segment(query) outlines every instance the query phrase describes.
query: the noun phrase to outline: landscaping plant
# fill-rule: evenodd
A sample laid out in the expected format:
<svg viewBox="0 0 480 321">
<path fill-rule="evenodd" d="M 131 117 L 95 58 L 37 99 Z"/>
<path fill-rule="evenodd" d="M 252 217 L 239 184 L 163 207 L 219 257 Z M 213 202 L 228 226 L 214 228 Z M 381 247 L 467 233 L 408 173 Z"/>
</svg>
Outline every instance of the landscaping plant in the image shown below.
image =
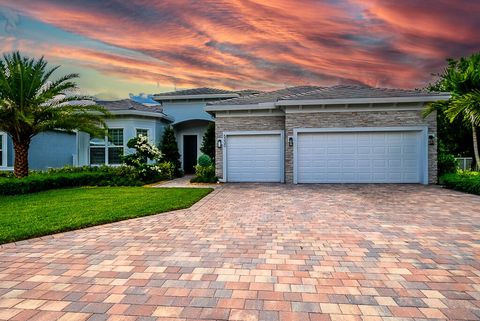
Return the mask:
<svg viewBox="0 0 480 321">
<path fill-rule="evenodd" d="M 215 146 L 216 148 L 215 139 L 215 123 L 211 122 L 208 126 L 206 131 L 203 137 L 202 144 L 200 149 L 202 153 L 208 156 L 213 160 L 215 159 Z"/>
<path fill-rule="evenodd" d="M 162 153 L 161 162 L 169 162 L 173 164 L 174 168 L 174 173 L 177 178 L 183 175 L 181 168 L 180 155 L 178 149 L 178 147 L 173 128 L 169 126 L 169 127 L 165 128 L 160 146 Z"/>
<path fill-rule="evenodd" d="M 108 115 L 107 111 L 88 97 L 74 94 L 77 86 L 73 79 L 78 78 L 78 74 L 69 74 L 51 81 L 51 76 L 60 66 L 49 68 L 44 58 L 36 59 L 23 56 L 17 51 L 10 54 L 5 54 L 0 62 L 0 130 L 9 134 L 12 138 L 15 152 L 14 169 L 14 174 L 18 179 L 29 175 L 28 154 L 30 143 L 33 137 L 42 132 L 59 129 L 69 131 L 79 130 L 96 136 L 103 135 L 106 129 L 104 117 Z"/>
<path fill-rule="evenodd" d="M 191 182 L 204 183 L 217 183 L 218 179 L 215 172 L 215 166 L 211 158 L 207 155 L 201 155 L 198 160 L 198 162 L 195 168 L 195 177 L 191 178 Z"/>
<path fill-rule="evenodd" d="M 164 162 L 158 163 L 162 157 L 161 151 L 154 145 L 150 144 L 147 136 L 140 135 L 128 141 L 127 147 L 135 150 L 135 152 L 122 157 L 122 159 L 125 165 L 135 168 L 141 180 L 145 182 L 153 182 L 161 180 L 170 179 L 174 178 L 174 165 L 170 162 Z"/>
<path fill-rule="evenodd" d="M 430 86 L 430 89 L 440 91 L 447 91 L 451 93 L 451 98 L 446 101 L 439 101 L 429 104 L 424 113 L 425 116 L 437 110 L 441 112 L 452 123 L 458 119 L 462 120 L 471 127 L 473 147 L 476 168 L 479 169 L 480 161 L 480 157 L 478 145 L 477 129 L 480 124 L 480 53 L 476 53 L 468 57 L 457 60 L 453 59 L 448 59 L 448 64 L 443 73 L 439 75 L 439 80 L 434 84 Z"/>
</svg>

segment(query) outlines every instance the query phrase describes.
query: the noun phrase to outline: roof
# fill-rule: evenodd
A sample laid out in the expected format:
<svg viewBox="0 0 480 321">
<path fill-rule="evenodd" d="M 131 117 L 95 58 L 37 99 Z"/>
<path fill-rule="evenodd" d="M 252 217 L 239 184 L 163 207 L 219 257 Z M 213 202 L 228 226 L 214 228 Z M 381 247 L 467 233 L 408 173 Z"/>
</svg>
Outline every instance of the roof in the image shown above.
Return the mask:
<svg viewBox="0 0 480 321">
<path fill-rule="evenodd" d="M 402 89 L 382 88 L 354 85 L 338 85 L 330 87 L 308 86 L 300 86 L 287 88 L 279 90 L 219 101 L 209 103 L 207 109 L 212 110 L 216 110 L 224 106 L 237 106 L 260 105 L 272 107 L 276 106 L 302 104 L 322 104 L 345 103 L 367 103 L 394 102 L 398 99 L 398 102 L 431 101 L 446 98 L 448 99 L 448 93 L 438 92 L 430 92 L 418 90 L 408 90 Z"/>
<path fill-rule="evenodd" d="M 254 94 L 248 95 L 242 97 L 224 100 L 216 102 L 209 103 L 209 105 L 246 105 L 262 103 L 273 102 L 278 101 L 281 97 L 291 95 L 309 92 L 322 88 L 317 86 L 298 86 L 296 87 L 291 87 L 274 91 L 268 92 L 262 92 Z"/>
<path fill-rule="evenodd" d="M 211 99 L 225 99 L 237 97 L 241 95 L 235 91 L 232 91 L 214 88 L 204 87 L 201 88 L 197 88 L 181 90 L 162 93 L 156 94 L 152 96 L 154 100 L 158 101 L 169 100 L 180 100 Z"/>
<path fill-rule="evenodd" d="M 329 99 L 367 98 L 376 98 L 399 97 L 419 97 L 442 96 L 446 93 L 436 92 L 432 92 L 417 90 L 411 90 L 387 88 L 380 88 L 355 85 L 336 85 L 338 86 L 326 87 L 321 87 L 312 91 L 306 91 L 284 96 L 279 99 L 282 100 L 306 100 Z"/>
<path fill-rule="evenodd" d="M 96 103 L 102 106 L 113 114 L 128 114 L 144 116 L 157 117 L 164 118 L 168 120 L 172 120 L 167 115 L 163 113 L 163 109 L 158 106 L 147 106 L 143 104 L 134 101 L 130 99 L 123 99 L 121 100 L 110 101 L 102 100 L 97 100 Z"/>
</svg>

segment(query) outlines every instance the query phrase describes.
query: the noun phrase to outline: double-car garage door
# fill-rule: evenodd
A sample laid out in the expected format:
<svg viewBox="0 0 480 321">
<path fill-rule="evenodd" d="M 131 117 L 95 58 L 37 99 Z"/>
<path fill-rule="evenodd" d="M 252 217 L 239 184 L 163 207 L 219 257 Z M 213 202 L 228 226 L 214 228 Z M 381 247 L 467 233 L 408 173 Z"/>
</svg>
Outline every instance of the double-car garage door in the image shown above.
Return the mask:
<svg viewBox="0 0 480 321">
<path fill-rule="evenodd" d="M 426 159 L 426 144 L 421 130 L 375 130 L 321 131 L 307 130 L 297 132 L 294 146 L 288 146 L 294 150 L 293 174 L 295 183 L 425 183 Z M 257 133 L 246 135 L 234 135 L 226 136 L 226 180 L 232 182 L 282 182 L 284 175 L 283 167 L 284 161 L 284 138 L 280 133 Z"/>
</svg>

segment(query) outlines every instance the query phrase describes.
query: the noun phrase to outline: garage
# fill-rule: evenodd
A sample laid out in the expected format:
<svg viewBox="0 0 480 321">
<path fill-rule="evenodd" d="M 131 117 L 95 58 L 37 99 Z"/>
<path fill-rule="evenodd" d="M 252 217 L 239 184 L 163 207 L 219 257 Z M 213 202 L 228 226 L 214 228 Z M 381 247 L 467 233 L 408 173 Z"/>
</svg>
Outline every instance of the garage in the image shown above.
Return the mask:
<svg viewBox="0 0 480 321">
<path fill-rule="evenodd" d="M 279 131 L 277 132 L 260 132 L 226 133 L 225 138 L 225 145 L 226 151 L 224 155 L 226 159 L 225 164 L 226 178 L 228 182 L 283 182 L 283 133 Z"/>
<path fill-rule="evenodd" d="M 315 130 L 297 131 L 296 165 L 296 183 L 424 183 L 426 179 L 426 155 L 427 145 L 424 137 L 424 129 L 420 128 L 405 130 L 395 128 L 389 129 L 361 129 L 337 130 L 332 130 L 316 132 Z"/>
</svg>

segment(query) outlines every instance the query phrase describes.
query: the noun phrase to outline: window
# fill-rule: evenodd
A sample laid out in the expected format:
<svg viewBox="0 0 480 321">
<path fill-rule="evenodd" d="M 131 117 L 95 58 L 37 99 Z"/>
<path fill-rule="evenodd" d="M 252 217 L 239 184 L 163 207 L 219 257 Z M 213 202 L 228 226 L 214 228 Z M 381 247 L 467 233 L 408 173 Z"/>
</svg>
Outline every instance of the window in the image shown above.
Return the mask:
<svg viewBox="0 0 480 321">
<path fill-rule="evenodd" d="M 121 157 L 124 153 L 124 136 L 123 129 L 117 129 L 108 129 L 108 136 L 103 139 L 101 138 L 92 138 L 90 141 L 90 164 L 95 165 L 100 165 L 107 164 L 114 165 L 121 164 Z"/>
<path fill-rule="evenodd" d="M 141 135 L 144 136 L 148 137 L 149 130 L 147 129 L 141 129 L 137 128 L 136 131 L 136 135 L 137 137 Z"/>
<path fill-rule="evenodd" d="M 6 164 L 4 164 L 5 159 L 4 154 L 4 152 L 6 148 L 6 146 L 4 146 L 4 135 L 2 134 L 0 134 L 0 166 L 6 166 Z"/>
</svg>

